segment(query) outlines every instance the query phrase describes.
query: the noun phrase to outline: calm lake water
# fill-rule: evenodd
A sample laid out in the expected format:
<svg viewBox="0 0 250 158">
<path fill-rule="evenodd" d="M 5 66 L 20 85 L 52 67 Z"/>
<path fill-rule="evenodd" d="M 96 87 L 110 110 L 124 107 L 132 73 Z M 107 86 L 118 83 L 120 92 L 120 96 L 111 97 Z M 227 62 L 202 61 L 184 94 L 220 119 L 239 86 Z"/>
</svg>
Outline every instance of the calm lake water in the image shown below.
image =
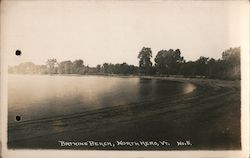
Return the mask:
<svg viewBox="0 0 250 158">
<path fill-rule="evenodd" d="M 9 117 L 9 123 L 15 122 L 15 116 L 18 115 L 22 116 L 23 121 L 71 114 L 76 112 L 87 111 L 95 109 L 116 106 L 121 106 L 143 101 L 155 99 L 156 100 L 163 97 L 170 97 L 190 92 L 196 87 L 192 84 L 149 79 L 141 79 L 137 77 L 133 78 L 129 77 L 113 77 L 91 76 L 59 76 L 37 75 L 9 75 L 8 91 Z"/>
</svg>

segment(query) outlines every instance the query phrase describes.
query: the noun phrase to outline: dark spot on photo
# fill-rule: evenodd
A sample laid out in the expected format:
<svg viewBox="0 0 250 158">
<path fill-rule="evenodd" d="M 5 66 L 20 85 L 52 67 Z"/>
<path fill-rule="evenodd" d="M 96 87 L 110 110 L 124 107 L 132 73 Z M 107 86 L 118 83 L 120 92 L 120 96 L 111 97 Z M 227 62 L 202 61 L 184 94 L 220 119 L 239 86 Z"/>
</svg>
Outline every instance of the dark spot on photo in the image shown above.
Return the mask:
<svg viewBox="0 0 250 158">
<path fill-rule="evenodd" d="M 16 117 L 16 121 L 21 121 L 21 116 L 17 115 Z"/>
<path fill-rule="evenodd" d="M 15 54 L 18 56 L 19 56 L 23 53 L 19 50 L 16 50 Z"/>
</svg>

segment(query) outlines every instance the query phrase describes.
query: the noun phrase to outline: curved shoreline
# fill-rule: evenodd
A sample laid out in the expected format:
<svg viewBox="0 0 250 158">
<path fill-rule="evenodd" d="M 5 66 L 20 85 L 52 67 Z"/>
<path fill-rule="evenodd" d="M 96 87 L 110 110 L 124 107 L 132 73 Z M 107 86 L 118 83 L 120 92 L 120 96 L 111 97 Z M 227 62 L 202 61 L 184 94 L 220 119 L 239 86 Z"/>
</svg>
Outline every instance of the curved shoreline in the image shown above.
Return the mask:
<svg viewBox="0 0 250 158">
<path fill-rule="evenodd" d="M 147 79 L 156 79 L 170 81 L 185 82 L 197 85 L 197 89 L 191 93 L 180 96 L 171 96 L 171 100 L 165 97 L 151 100 L 143 100 L 139 102 L 122 106 L 109 107 L 81 113 L 75 113 L 69 116 L 64 116 L 47 120 L 34 121 L 18 126 L 9 126 L 9 138 L 8 147 L 14 149 L 20 148 L 45 149 L 63 149 L 56 140 L 61 140 L 65 141 L 72 140 L 76 141 L 83 140 L 105 141 L 130 140 L 138 141 L 143 140 L 154 140 L 158 141 L 167 140 L 174 142 L 178 140 L 190 140 L 193 146 L 187 147 L 180 147 L 175 145 L 163 147 L 144 147 L 132 148 L 128 147 L 106 148 L 105 150 L 191 150 L 199 149 L 200 150 L 225 150 L 232 149 L 236 150 L 241 148 L 240 135 L 240 81 L 230 81 L 206 79 L 197 79 L 166 77 L 138 76 L 109 76 L 112 77 L 129 77 Z M 64 149 L 87 149 L 104 150 L 104 148 L 98 147 L 89 147 L 88 146 L 75 148 L 65 147 Z M 32 131 L 27 138 L 23 137 L 27 135 L 26 130 Z M 57 129 L 51 131 L 47 129 Z"/>
<path fill-rule="evenodd" d="M 232 81 L 225 80 L 213 79 L 208 79 L 192 78 L 184 78 L 168 77 L 163 77 L 147 76 L 141 76 L 141 78 L 150 79 L 158 79 L 171 81 L 188 82 L 195 84 L 202 85 L 208 85 L 213 87 L 215 86 L 231 88 L 238 88 L 236 89 L 240 88 L 241 84 L 241 82 L 240 80 Z"/>
</svg>

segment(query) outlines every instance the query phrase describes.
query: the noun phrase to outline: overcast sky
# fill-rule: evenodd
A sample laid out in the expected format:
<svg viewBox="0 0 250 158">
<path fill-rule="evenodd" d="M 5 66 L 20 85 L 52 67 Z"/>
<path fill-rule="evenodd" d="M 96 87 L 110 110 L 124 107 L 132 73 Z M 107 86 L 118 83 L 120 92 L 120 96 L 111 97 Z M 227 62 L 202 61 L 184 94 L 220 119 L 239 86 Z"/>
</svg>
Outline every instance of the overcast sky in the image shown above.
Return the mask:
<svg viewBox="0 0 250 158">
<path fill-rule="evenodd" d="M 150 47 L 153 52 L 153 58 L 161 49 L 180 49 L 183 55 L 186 60 L 194 60 L 201 56 L 206 56 L 219 59 L 223 50 L 230 48 L 240 46 L 242 33 L 241 29 L 242 25 L 242 7 L 249 3 L 246 1 L 231 2 L 223 1 L 177 1 L 122 1 L 118 2 L 112 1 L 37 1 L 13 1 L 2 1 L 1 12 L 1 38 L 3 45 L 1 53 L 5 53 L 7 59 L 10 65 L 16 64 L 26 61 L 31 61 L 38 64 L 44 64 L 48 58 L 55 58 L 59 61 L 66 60 L 83 59 L 85 65 L 94 66 L 105 62 L 116 63 L 126 62 L 130 64 L 138 65 L 137 55 L 143 46 Z M 15 49 L 20 49 L 23 53 L 21 57 L 15 56 Z"/>
</svg>

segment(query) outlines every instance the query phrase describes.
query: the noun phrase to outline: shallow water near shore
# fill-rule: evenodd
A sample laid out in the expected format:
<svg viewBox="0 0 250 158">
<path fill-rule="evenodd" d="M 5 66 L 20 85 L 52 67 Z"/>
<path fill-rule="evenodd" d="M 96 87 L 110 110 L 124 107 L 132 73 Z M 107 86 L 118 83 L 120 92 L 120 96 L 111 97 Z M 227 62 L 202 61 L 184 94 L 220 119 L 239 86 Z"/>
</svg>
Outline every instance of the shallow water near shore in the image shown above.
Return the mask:
<svg viewBox="0 0 250 158">
<path fill-rule="evenodd" d="M 226 87 L 204 85 L 185 82 L 170 81 L 155 79 L 148 79 L 136 77 L 81 76 L 60 76 L 38 75 L 9 75 L 8 86 L 8 148 L 58 149 L 88 149 L 111 150 L 185 150 L 203 149 L 206 150 L 240 149 L 240 90 Z M 72 142 L 83 142 L 87 141 L 106 142 L 111 142 L 116 146 L 61 146 L 59 141 Z M 172 145 L 143 145 L 139 146 L 121 145 L 117 145 L 117 141 L 132 142 L 152 142 L 167 141 Z M 190 141 L 192 145 L 178 145 L 178 142 L 185 142 Z M 16 115 L 22 116 L 20 121 L 15 120 Z"/>
</svg>

